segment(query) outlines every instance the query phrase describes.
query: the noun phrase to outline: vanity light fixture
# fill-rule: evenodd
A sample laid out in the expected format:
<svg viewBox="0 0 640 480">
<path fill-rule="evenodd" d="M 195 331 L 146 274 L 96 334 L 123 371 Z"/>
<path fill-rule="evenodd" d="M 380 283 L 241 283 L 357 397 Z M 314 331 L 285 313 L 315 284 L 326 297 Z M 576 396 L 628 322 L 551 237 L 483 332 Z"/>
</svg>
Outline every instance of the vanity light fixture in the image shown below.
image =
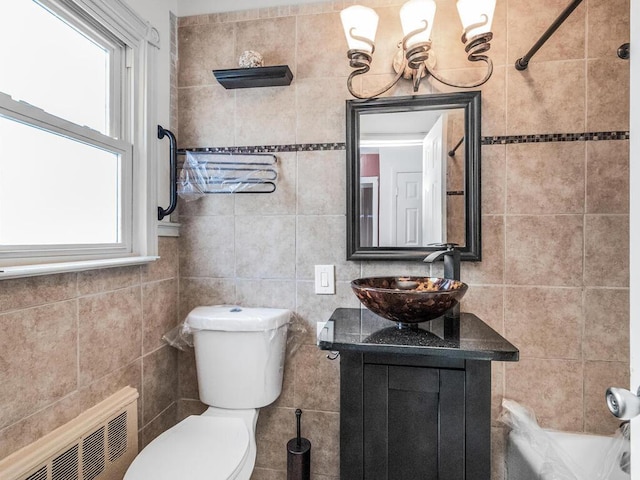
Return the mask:
<svg viewBox="0 0 640 480">
<path fill-rule="evenodd" d="M 409 0 L 399 9 L 404 38 L 397 46 L 402 49 L 398 52 L 399 59 L 394 60 L 395 77 L 390 83 L 374 93 L 365 95 L 355 91 L 352 84 L 353 78 L 368 72 L 375 48 L 375 36 L 378 24 L 378 15 L 372 8 L 356 5 L 343 9 L 340 14 L 349 49 L 347 53 L 351 67 L 355 69 L 348 78 L 347 83 L 349 91 L 354 97 L 362 99 L 374 98 L 386 92 L 397 83 L 402 76 L 413 80 L 413 92 L 417 92 L 422 77 L 430 75 L 438 81 L 446 85 L 459 88 L 473 88 L 483 84 L 492 76 L 493 62 L 484 53 L 490 49 L 490 42 L 493 36 L 491 29 L 496 0 L 457 0 L 457 7 L 463 28 L 461 40 L 465 45 L 465 50 L 468 54 L 468 60 L 473 62 L 482 61 L 487 64 L 487 72 L 481 80 L 468 84 L 461 85 L 445 79 L 438 74 L 428 62 L 431 48 L 431 35 L 436 9 L 435 0 Z"/>
</svg>

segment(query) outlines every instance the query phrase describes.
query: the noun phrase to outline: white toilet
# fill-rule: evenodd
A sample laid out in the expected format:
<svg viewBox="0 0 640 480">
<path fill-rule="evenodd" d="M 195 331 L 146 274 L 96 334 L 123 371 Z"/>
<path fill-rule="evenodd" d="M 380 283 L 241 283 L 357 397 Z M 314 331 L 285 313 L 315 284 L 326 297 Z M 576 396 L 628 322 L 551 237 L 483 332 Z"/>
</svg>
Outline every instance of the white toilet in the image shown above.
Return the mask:
<svg viewBox="0 0 640 480">
<path fill-rule="evenodd" d="M 284 309 L 250 308 L 222 306 L 196 307 L 188 316 L 186 322 L 187 328 L 193 333 L 200 401 L 210 406 L 203 414 L 189 417 L 156 438 L 139 453 L 125 475 L 124 480 L 248 480 L 253 470 L 256 456 L 255 430 L 259 408 L 274 402 L 281 393 L 288 323 L 292 312 Z"/>
</svg>

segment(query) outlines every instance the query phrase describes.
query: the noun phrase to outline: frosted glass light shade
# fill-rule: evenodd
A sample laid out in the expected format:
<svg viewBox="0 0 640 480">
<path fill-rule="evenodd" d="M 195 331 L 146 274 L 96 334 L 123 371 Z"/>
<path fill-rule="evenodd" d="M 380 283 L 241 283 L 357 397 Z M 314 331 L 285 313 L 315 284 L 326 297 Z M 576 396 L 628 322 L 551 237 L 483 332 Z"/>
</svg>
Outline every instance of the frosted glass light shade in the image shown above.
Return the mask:
<svg viewBox="0 0 640 480">
<path fill-rule="evenodd" d="M 365 42 L 352 38 L 350 33 L 353 28 L 353 35 L 363 37 L 369 39 L 372 43 L 374 42 L 379 18 L 377 14 L 373 9 L 358 5 L 354 5 L 341 11 L 340 15 L 349 50 L 363 50 L 372 53 L 372 47 Z"/>
<path fill-rule="evenodd" d="M 403 31 L 405 37 L 412 32 L 424 28 L 424 21 L 427 20 L 427 30 L 413 36 L 407 40 L 407 47 L 410 48 L 416 44 L 430 41 L 436 8 L 435 0 L 410 0 L 401 7 L 400 14 Z"/>
<path fill-rule="evenodd" d="M 467 39 L 485 33 L 490 32 L 496 3 L 496 0 L 457 0 L 457 7 L 463 28 L 465 30 L 471 25 L 483 22 L 484 18 L 483 15 L 486 15 L 488 20 L 487 24 L 480 27 L 474 28 L 467 33 Z"/>
</svg>

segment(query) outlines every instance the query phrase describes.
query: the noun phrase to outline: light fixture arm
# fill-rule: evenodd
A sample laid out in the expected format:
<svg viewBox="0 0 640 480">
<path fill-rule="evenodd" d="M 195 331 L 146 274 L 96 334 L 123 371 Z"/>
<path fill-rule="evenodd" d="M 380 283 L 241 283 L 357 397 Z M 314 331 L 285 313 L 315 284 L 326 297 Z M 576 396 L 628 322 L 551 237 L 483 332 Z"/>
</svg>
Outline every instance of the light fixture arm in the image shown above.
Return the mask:
<svg viewBox="0 0 640 480">
<path fill-rule="evenodd" d="M 347 53 L 352 68 L 357 68 L 349 76 L 347 80 L 347 87 L 352 96 L 361 99 L 367 99 L 376 97 L 386 92 L 396 84 L 403 74 L 406 64 L 406 59 L 404 59 L 402 67 L 398 72 L 392 81 L 374 93 L 368 95 L 364 95 L 355 91 L 352 84 L 353 78 L 359 75 L 367 73 L 370 69 L 371 55 L 364 51 L 358 50 L 349 50 Z"/>
<path fill-rule="evenodd" d="M 354 34 L 355 28 L 356 27 L 351 27 L 349 31 L 349 36 L 353 39 L 364 43 L 370 46 L 371 50 L 370 55 L 374 55 L 373 54 L 375 50 L 375 46 L 374 42 L 370 39 L 369 38 L 357 35 Z M 362 51 L 360 50 L 355 50 L 358 51 Z"/>
<path fill-rule="evenodd" d="M 428 24 L 427 20 L 423 20 L 424 24 L 424 27 L 410 32 L 402 39 L 402 49 L 406 52 L 405 56 L 409 67 L 413 70 L 420 68 L 429 57 L 429 51 L 431 48 L 431 41 L 417 43 L 409 49 L 407 44 L 410 39 L 416 35 L 428 30 Z"/>
<path fill-rule="evenodd" d="M 424 23 L 424 27 L 419 28 L 410 32 L 406 34 L 402 41 L 402 46 L 403 50 L 407 51 L 407 44 L 410 39 L 416 35 L 421 33 L 427 30 L 428 28 L 428 22 L 425 18 L 421 21 Z M 416 46 L 418 45 L 420 44 L 416 44 Z"/>
<path fill-rule="evenodd" d="M 434 71 L 430 69 L 429 73 L 434 79 L 446 85 L 457 88 L 475 88 L 487 82 L 493 73 L 493 65 L 492 61 L 488 56 L 482 54 L 490 49 L 490 42 L 493 35 L 491 31 L 483 34 L 475 36 L 469 40 L 465 47 L 465 51 L 468 55 L 467 59 L 472 62 L 482 61 L 487 64 L 487 71 L 484 77 L 478 81 L 467 84 L 457 84 L 447 80 L 442 77 Z M 475 26 L 470 26 L 463 34 L 462 39 L 466 39 L 466 32 Z"/>
<path fill-rule="evenodd" d="M 467 36 L 470 31 L 484 26 L 487 25 L 487 24 L 489 20 L 487 15 L 486 14 L 482 14 L 483 21 L 473 24 L 470 25 L 465 28 L 461 37 L 461 40 L 463 44 L 467 44 L 468 39 Z"/>
<path fill-rule="evenodd" d="M 378 96 L 386 92 L 396 84 L 403 73 L 406 62 L 404 62 L 401 70 L 391 82 L 379 90 L 369 95 L 363 95 L 355 91 L 352 84 L 353 79 L 357 76 L 367 73 L 370 69 L 370 64 L 372 59 L 372 55 L 375 50 L 374 43 L 367 38 L 358 36 L 353 33 L 355 29 L 351 28 L 348 33 L 353 39 L 361 41 L 371 46 L 371 53 L 364 50 L 351 49 L 347 53 L 347 57 L 349 58 L 351 67 L 356 69 L 348 76 L 347 84 L 349 92 L 355 97 L 361 99 L 366 99 Z"/>
<path fill-rule="evenodd" d="M 487 72 L 481 80 L 467 84 L 456 84 L 446 80 L 434 71 L 430 71 L 431 76 L 439 82 L 452 87 L 461 88 L 474 88 L 486 83 L 493 73 L 493 65 L 492 61 L 488 56 L 483 54 L 490 49 L 490 42 L 493 37 L 492 32 L 488 32 L 475 36 L 470 39 L 468 37 L 469 32 L 480 27 L 487 25 L 488 21 L 488 15 L 482 14 L 483 21 L 467 26 L 462 33 L 461 40 L 465 45 L 465 51 L 468 55 L 467 59 L 472 62 L 483 61 L 487 64 Z"/>
<path fill-rule="evenodd" d="M 423 27 L 410 32 L 402 39 L 402 47 L 405 52 L 405 58 L 406 64 L 412 70 L 413 86 L 413 91 L 417 92 L 422 79 L 428 71 L 425 63 L 429 57 L 429 52 L 431 48 L 431 41 L 417 43 L 410 48 L 407 47 L 407 43 L 412 37 L 425 31 L 429 28 L 428 20 L 424 19 L 422 21 L 424 25 Z M 406 65 L 403 65 L 402 70 L 404 71 Z"/>
<path fill-rule="evenodd" d="M 353 34 L 354 28 L 350 28 L 349 35 L 353 38 L 364 42 L 371 45 L 372 51 L 371 53 L 361 50 L 350 50 L 346 53 L 350 61 L 350 66 L 356 69 L 348 77 L 347 84 L 349 92 L 355 97 L 361 99 L 367 99 L 376 97 L 386 92 L 394 86 L 403 75 L 407 65 L 414 70 L 418 70 L 419 75 L 414 75 L 413 79 L 414 91 L 417 91 L 421 79 L 425 68 L 424 62 L 428 57 L 428 53 L 431 43 L 427 42 L 417 44 L 409 50 L 403 57 L 403 61 L 396 74 L 393 80 L 380 89 L 368 95 L 364 95 L 355 91 L 352 84 L 353 78 L 359 75 L 363 75 L 369 71 L 373 52 L 375 48 L 373 42 L 366 38 L 357 36 Z M 403 51 L 406 51 L 406 44 L 409 39 L 415 35 L 428 29 L 428 21 L 423 19 L 424 27 L 411 32 L 403 38 L 402 43 Z"/>
<path fill-rule="evenodd" d="M 428 71 L 426 67 L 425 61 L 421 62 L 418 68 L 414 71 L 413 80 L 413 91 L 416 92 L 418 91 L 421 80 L 426 74 L 425 71 L 429 72 Z"/>
</svg>

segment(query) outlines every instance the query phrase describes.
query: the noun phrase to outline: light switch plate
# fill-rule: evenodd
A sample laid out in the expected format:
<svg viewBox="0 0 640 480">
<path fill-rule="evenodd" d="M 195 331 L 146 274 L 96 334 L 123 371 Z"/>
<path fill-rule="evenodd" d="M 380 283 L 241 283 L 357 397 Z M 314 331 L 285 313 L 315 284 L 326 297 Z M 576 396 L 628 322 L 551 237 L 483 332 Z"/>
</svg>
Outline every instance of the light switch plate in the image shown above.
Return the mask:
<svg viewBox="0 0 640 480">
<path fill-rule="evenodd" d="M 315 265 L 315 293 L 320 294 L 331 295 L 335 294 L 335 265 Z"/>
</svg>

